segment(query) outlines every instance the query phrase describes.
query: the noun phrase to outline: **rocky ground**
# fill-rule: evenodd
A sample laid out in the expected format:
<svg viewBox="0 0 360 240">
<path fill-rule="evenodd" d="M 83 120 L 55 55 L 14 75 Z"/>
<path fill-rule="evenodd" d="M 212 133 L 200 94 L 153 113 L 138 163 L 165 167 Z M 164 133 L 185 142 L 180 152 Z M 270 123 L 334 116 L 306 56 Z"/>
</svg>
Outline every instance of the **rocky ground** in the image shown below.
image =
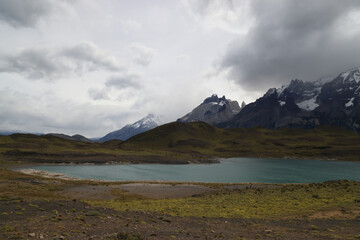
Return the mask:
<svg viewBox="0 0 360 240">
<path fill-rule="evenodd" d="M 100 183 L 43 178 L 38 176 L 31 176 L 2 169 L 0 173 L 0 239 L 146 239 L 360 239 L 360 205 L 356 203 L 342 207 L 333 207 L 319 211 L 314 211 L 310 214 L 291 214 L 282 217 L 244 218 L 238 217 L 232 218 L 192 216 L 183 217 L 170 215 L 171 211 L 142 211 L 129 209 L 125 211 L 119 211 L 107 207 L 94 205 L 90 200 L 115 200 L 121 204 L 128 204 L 134 200 L 138 201 L 142 199 L 163 198 L 181 199 L 188 196 L 195 201 L 205 195 L 241 193 L 243 191 L 256 191 L 260 189 L 275 189 L 281 191 L 285 186 L 247 184 L 229 186 L 193 184 L 137 183 L 123 184 Z M 313 185 L 318 188 L 322 185 Z"/>
<path fill-rule="evenodd" d="M 275 220 L 210 218 L 188 217 L 174 217 L 164 213 L 142 212 L 118 212 L 111 209 L 91 206 L 83 202 L 74 200 L 64 201 L 28 201 L 21 199 L 3 199 L 0 203 L 1 218 L 0 219 L 1 231 L 0 235 L 1 239 L 359 239 L 360 220 L 348 217 L 340 219 L 282 219 Z"/>
</svg>

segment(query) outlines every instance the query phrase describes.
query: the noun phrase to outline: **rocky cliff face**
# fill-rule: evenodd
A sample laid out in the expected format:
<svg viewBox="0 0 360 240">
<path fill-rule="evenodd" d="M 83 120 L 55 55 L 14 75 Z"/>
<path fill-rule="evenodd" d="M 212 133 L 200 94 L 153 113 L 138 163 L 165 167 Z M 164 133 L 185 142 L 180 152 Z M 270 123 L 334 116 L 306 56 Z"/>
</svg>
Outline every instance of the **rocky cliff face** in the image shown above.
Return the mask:
<svg viewBox="0 0 360 240">
<path fill-rule="evenodd" d="M 360 133 L 360 68 L 356 68 L 342 73 L 337 76 L 332 78 L 322 79 L 312 82 L 307 82 L 296 79 L 278 89 L 272 88 L 262 97 L 244 107 L 234 118 L 227 122 L 217 125 L 223 127 L 249 127 L 262 126 L 268 128 L 295 127 L 302 128 L 310 128 L 328 124 L 348 128 Z"/>
<path fill-rule="evenodd" d="M 179 122 L 191 122 L 202 121 L 214 125 L 220 124 L 224 122 L 230 121 L 233 117 L 241 111 L 241 109 L 237 101 L 232 101 L 228 99 L 224 96 L 220 98 L 214 93 L 212 96 L 205 99 L 202 104 L 201 104 L 183 117 L 176 120 Z"/>
</svg>

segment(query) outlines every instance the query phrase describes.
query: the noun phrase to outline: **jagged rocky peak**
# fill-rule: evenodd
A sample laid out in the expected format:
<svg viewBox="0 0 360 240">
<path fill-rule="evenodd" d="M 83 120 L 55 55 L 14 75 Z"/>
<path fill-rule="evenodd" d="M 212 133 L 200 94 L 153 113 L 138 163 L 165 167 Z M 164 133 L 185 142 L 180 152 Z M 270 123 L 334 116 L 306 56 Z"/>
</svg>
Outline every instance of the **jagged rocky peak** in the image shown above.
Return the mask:
<svg viewBox="0 0 360 240">
<path fill-rule="evenodd" d="M 237 101 L 233 101 L 223 96 L 220 99 L 217 94 L 213 94 L 213 95 L 207 98 L 197 107 L 183 117 L 178 119 L 177 121 L 182 122 L 191 122 L 202 121 L 214 125 L 231 120 L 233 116 L 237 114 L 241 111 L 241 107 L 239 105 Z"/>
<path fill-rule="evenodd" d="M 226 96 L 224 96 L 220 98 L 216 95 L 218 94 L 212 94 L 212 96 L 205 99 L 203 103 L 203 104 L 208 103 L 222 103 L 220 102 L 224 103 L 229 101 L 224 97 Z"/>
</svg>

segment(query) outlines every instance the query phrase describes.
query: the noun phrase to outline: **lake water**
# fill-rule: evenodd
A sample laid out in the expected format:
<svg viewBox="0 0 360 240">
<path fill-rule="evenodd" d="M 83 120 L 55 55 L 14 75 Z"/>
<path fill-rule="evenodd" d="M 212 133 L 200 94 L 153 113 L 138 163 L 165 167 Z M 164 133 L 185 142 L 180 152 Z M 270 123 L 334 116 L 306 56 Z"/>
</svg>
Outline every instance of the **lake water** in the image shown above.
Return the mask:
<svg viewBox="0 0 360 240">
<path fill-rule="evenodd" d="M 33 166 L 28 168 L 64 174 L 81 179 L 91 179 L 117 181 L 152 180 L 181 181 L 211 182 L 226 183 L 256 182 L 271 183 L 299 183 L 320 182 L 330 180 L 340 180 L 344 179 L 360 181 L 360 162 L 345 162 L 331 161 L 309 160 L 283 159 L 267 159 L 245 158 L 222 159 L 220 164 L 199 164 L 177 165 L 155 164 L 130 164 L 108 165 L 51 165 Z"/>
</svg>

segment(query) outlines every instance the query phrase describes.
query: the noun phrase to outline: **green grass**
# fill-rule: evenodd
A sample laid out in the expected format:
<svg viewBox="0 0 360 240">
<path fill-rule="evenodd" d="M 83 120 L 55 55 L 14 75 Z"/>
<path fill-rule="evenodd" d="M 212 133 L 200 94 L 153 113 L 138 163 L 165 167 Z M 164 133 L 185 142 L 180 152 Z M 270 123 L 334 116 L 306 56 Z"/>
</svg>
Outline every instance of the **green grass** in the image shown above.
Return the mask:
<svg viewBox="0 0 360 240">
<path fill-rule="evenodd" d="M 360 206 L 357 200 L 360 195 L 360 183 L 347 181 L 338 181 L 336 182 L 330 182 L 306 185 L 293 185 L 285 186 L 281 188 L 251 189 L 241 191 L 225 192 L 197 197 L 193 197 L 177 199 L 149 200 L 139 200 L 121 201 L 117 200 L 107 201 L 87 201 L 93 205 L 113 208 L 120 211 L 147 211 L 164 213 L 176 216 L 215 217 L 234 218 L 267 218 L 282 217 L 311 214 L 322 210 L 339 209 L 356 206 Z"/>
</svg>

